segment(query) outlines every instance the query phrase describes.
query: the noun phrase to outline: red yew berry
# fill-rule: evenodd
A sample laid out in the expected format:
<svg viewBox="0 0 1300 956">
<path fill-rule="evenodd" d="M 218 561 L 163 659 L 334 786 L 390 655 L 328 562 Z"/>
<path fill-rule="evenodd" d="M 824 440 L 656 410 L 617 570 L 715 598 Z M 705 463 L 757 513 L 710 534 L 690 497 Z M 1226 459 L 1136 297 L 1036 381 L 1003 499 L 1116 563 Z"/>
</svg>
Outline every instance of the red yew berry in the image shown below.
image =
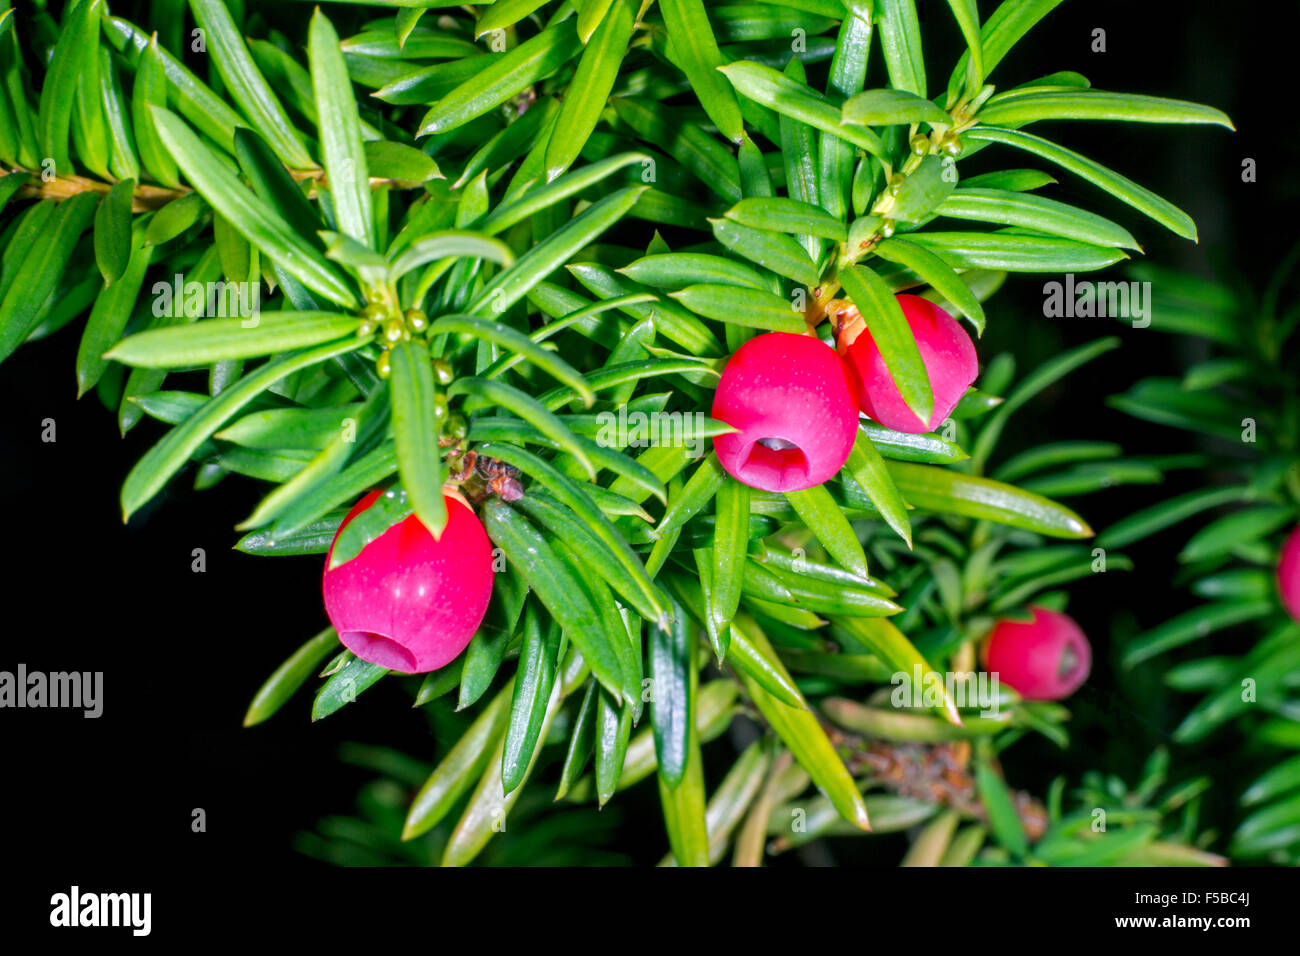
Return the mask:
<svg viewBox="0 0 1300 956">
<path fill-rule="evenodd" d="M 484 617 L 493 586 L 492 546 L 478 518 L 458 492 L 444 489 L 448 518 L 441 537 L 436 540 L 415 515 L 408 516 L 365 547 L 357 557 L 330 570 L 328 555 L 322 587 L 326 612 L 342 643 L 359 658 L 403 673 L 422 673 L 440 668 L 453 660 L 466 647 Z M 380 492 L 372 492 L 360 500 L 345 517 L 339 531 L 377 499 Z"/>
<path fill-rule="evenodd" d="M 838 350 L 845 358 L 854 375 L 861 408 L 872 420 L 897 431 L 915 433 L 933 431 L 945 420 L 973 382 L 978 372 L 978 360 L 974 344 L 956 319 L 928 300 L 912 295 L 897 295 L 897 300 L 916 341 L 922 360 L 930 379 L 934 402 L 930 419 L 924 422 L 907 406 L 874 340 L 857 310 L 851 307 L 836 315 Z"/>
<path fill-rule="evenodd" d="M 1032 607 L 1033 621 L 1028 623 L 1004 620 L 997 623 L 990 635 L 986 651 L 987 670 L 1028 700 L 1059 700 L 1069 696 L 1087 679 L 1091 664 L 1091 646 L 1076 622 L 1066 615 L 1040 607 Z"/>
<path fill-rule="evenodd" d="M 742 346 L 728 361 L 717 387 L 711 415 L 740 431 L 715 437 L 714 446 L 722 467 L 741 483 L 763 490 L 777 492 L 802 490 L 825 482 L 839 472 L 852 449 L 858 426 L 857 405 L 848 371 L 835 351 L 811 335 L 773 332 L 757 336 Z"/>
<path fill-rule="evenodd" d="M 1277 570 L 1279 590 L 1283 604 L 1289 613 L 1296 621 L 1300 622 L 1300 524 L 1292 532 L 1283 544 Z"/>
</svg>

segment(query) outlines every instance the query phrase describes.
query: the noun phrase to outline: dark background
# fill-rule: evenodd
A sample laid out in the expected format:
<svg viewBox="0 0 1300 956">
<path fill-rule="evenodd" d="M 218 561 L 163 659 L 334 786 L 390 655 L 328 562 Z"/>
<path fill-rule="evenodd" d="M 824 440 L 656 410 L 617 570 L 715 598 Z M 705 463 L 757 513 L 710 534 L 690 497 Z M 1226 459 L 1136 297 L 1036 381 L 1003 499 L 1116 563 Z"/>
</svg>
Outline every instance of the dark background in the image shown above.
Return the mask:
<svg viewBox="0 0 1300 956">
<path fill-rule="evenodd" d="M 325 814 L 350 813 L 357 788 L 374 774 L 338 762 L 339 744 L 357 740 L 393 747 L 431 763 L 443 748 L 397 686 L 379 684 L 363 702 L 314 725 L 309 722 L 310 694 L 304 691 L 268 723 L 246 732 L 239 723 L 261 680 L 326 621 L 319 603 L 319 561 L 258 559 L 233 552 L 234 525 L 258 501 L 262 488 L 238 477 L 196 497 L 185 474 L 124 528 L 117 493 L 128 468 L 162 433 L 148 421 L 120 440 L 114 418 L 91 397 L 76 402 L 73 365 L 79 322 L 51 339 L 23 348 L 0 369 L 0 439 L 6 543 L 0 669 L 104 670 L 104 715 L 96 721 L 61 711 L 7 711 L 3 713 L 5 856 L 56 865 L 64 888 L 80 872 L 174 860 L 186 871 L 263 873 L 315 864 L 294 850 L 293 837 Z M 1110 124 L 1043 125 L 1045 134 L 1149 186 L 1190 212 L 1200 228 L 1200 245 L 1185 242 L 1068 174 L 1049 195 L 1111 215 L 1133 231 L 1153 262 L 1213 274 L 1218 263 L 1233 263 L 1259 284 L 1295 237 L 1297 145 L 1282 68 L 1294 60 L 1294 25 L 1277 22 L 1287 4 L 1257 3 L 1068 1 L 1030 34 L 993 74 L 1004 87 L 1065 68 L 1081 71 L 1099 88 L 1172 96 L 1212 104 L 1231 114 L 1239 130 Z M 1152 626 L 1185 606 L 1185 596 L 1168 586 L 1177 538 L 1131 549 L 1139 571 L 1097 576 L 1076 586 L 1071 608 L 1097 648 L 1093 677 L 1076 698 L 1071 752 L 1025 741 L 1009 753 L 1008 772 L 1020 786 L 1038 790 L 1053 774 L 1096 767 L 1131 779 L 1149 751 L 1176 724 L 1177 714 L 1155 685 L 1117 691 L 1109 638 L 1113 626 Z M 1076 374 L 1015 417 L 1003 450 L 1063 438 L 1114 440 L 1136 455 L 1187 449 L 1187 436 L 1130 420 L 1102 404 L 1141 376 L 1179 367 L 1178 341 L 1099 319 L 1043 319 L 1041 279 L 1013 277 L 991 303 L 981 359 L 1011 348 L 1021 373 L 1064 348 L 1107 334 L 1121 334 L 1125 346 Z M 618 844 L 641 862 L 655 861 L 665 849 L 653 785 L 619 798 Z M 961 42 L 945 3 L 923 0 L 931 87 L 942 85 Z M 1185 486 L 1174 476 L 1164 488 L 1121 489 L 1075 502 L 1095 528 Z M 894 863 L 902 850 L 901 836 L 832 843 L 835 861 Z M 267 13 L 294 35 L 302 35 L 310 6 L 290 3 Z M 986 150 L 963 174 L 1021 159 Z M 1258 183 L 1240 181 L 1244 157 L 1258 160 Z M 1107 53 L 1090 52 L 1095 27 L 1107 30 Z M 207 573 L 190 571 L 194 548 L 206 549 Z M 207 813 L 207 833 L 191 833 L 192 809 Z M 57 422 L 57 443 L 40 441 L 45 418 Z"/>
</svg>

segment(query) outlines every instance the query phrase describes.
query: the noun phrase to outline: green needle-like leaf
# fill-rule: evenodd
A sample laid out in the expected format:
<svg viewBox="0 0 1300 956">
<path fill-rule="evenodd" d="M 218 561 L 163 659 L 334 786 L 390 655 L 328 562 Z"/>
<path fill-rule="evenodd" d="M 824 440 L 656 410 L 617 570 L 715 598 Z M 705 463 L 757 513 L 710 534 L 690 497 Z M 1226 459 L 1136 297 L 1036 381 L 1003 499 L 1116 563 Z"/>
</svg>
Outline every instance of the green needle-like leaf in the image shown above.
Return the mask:
<svg viewBox="0 0 1300 956">
<path fill-rule="evenodd" d="M 1125 646 L 1122 663 L 1128 669 L 1166 652 L 1207 637 L 1223 629 L 1268 616 L 1276 611 L 1276 603 L 1270 594 L 1266 599 L 1250 601 L 1225 601 L 1202 604 L 1169 620 L 1147 632 L 1138 636 Z"/>
<path fill-rule="evenodd" d="M 624 216 L 634 205 L 647 187 L 634 186 L 621 189 L 601 199 L 536 245 L 516 261 L 514 265 L 500 273 L 471 301 L 468 311 L 477 315 L 501 314 L 516 302 L 525 297 L 532 288 L 571 259 L 574 254 Z"/>
<path fill-rule="evenodd" d="M 670 789 L 676 789 L 684 777 L 690 752 L 691 704 L 693 657 L 696 646 L 690 624 L 684 610 L 674 602 L 666 627 L 652 627 L 650 631 L 650 674 L 653 690 L 651 713 L 656 754 L 661 778 Z"/>
<path fill-rule="evenodd" d="M 1247 486 L 1200 489 L 1167 499 L 1124 518 L 1108 527 L 1098 540 L 1099 546 L 1110 548 L 1124 547 L 1209 509 L 1232 503 L 1251 500 L 1255 493 Z"/>
<path fill-rule="evenodd" d="M 309 26 L 308 47 L 319 131 L 329 190 L 339 230 L 364 246 L 375 247 L 377 239 L 372 208 L 368 164 L 359 123 L 359 117 L 346 65 L 334 27 L 318 8 L 314 13 Z M 192 0 L 196 3 L 219 3 L 219 0 Z"/>
<path fill-rule="evenodd" d="M 70 175 L 74 172 L 69 154 L 69 136 L 71 131 L 82 61 L 88 50 L 98 45 L 99 22 L 104 10 L 103 0 L 81 0 L 68 6 L 64 23 L 47 65 L 47 80 L 42 90 L 38 118 L 41 145 L 45 155 L 53 159 L 55 171 L 61 175 Z"/>
<path fill-rule="evenodd" d="M 474 32 L 475 39 L 479 39 L 487 33 L 512 27 L 542 6 L 547 0 L 493 0 L 479 16 Z"/>
<path fill-rule="evenodd" d="M 928 123 L 934 125 L 950 125 L 952 121 L 948 114 L 928 100 L 902 89 L 873 89 L 857 94 L 845 102 L 842 111 L 843 122 L 857 125 L 868 126 Z"/>
<path fill-rule="evenodd" d="M 740 604 L 748 544 L 750 508 L 750 488 L 729 476 L 717 491 L 717 500 L 714 541 L 710 579 L 707 591 L 707 608 L 709 631 L 719 635 L 718 645 L 724 659 L 730 625 Z"/>
<path fill-rule="evenodd" d="M 510 197 L 475 224 L 487 235 L 499 235 L 514 225 L 572 196 L 587 192 L 593 186 L 632 164 L 648 164 L 649 158 L 645 153 L 630 152 L 614 155 L 585 165 L 543 185 L 532 186 L 525 192 Z"/>
<path fill-rule="evenodd" d="M 980 51 L 982 55 L 983 76 L 988 77 L 1014 45 L 1036 24 L 1063 0 L 1004 0 L 987 20 L 980 31 Z M 971 54 L 968 50 L 960 59 L 953 71 L 948 86 L 948 97 L 950 102 L 955 102 L 959 91 L 968 74 Z M 979 91 L 975 88 L 966 90 L 972 96 Z"/>
<path fill-rule="evenodd" d="M 923 246 L 898 238 L 889 238 L 877 244 L 873 251 L 882 258 L 906 267 L 930 284 L 932 288 L 960 310 L 972 323 L 981 336 L 985 326 L 985 314 L 978 298 L 949 262 Z"/>
<path fill-rule="evenodd" d="M 509 793 L 521 784 L 531 762 L 556 678 L 560 645 L 560 629 L 552 623 L 546 627 L 539 619 L 536 609 L 530 605 L 524 611 L 522 641 L 509 721 L 503 751 L 502 782 L 505 792 Z"/>
<path fill-rule="evenodd" d="M 773 291 L 773 282 L 756 269 L 732 259 L 706 253 L 669 253 L 642 257 L 617 271 L 636 281 L 653 287 L 678 289 L 695 284 L 730 285 Z"/>
<path fill-rule="evenodd" d="M 452 258 L 479 258 L 505 265 L 513 263 L 514 255 L 505 244 L 476 232 L 465 230 L 443 230 L 430 234 L 406 247 L 393 261 L 388 270 L 389 277 L 394 281 L 406 274 L 433 261 Z"/>
<path fill-rule="evenodd" d="M 976 0 L 947 0 L 967 45 L 967 55 L 969 62 L 966 78 L 966 89 L 973 94 L 979 91 L 984 81 L 985 72 L 979 15 Z"/>
<path fill-rule="evenodd" d="M 234 549 L 243 553 L 262 556 L 279 556 L 322 555 L 328 552 L 341 524 L 344 514 L 337 512 L 319 519 L 309 522 L 292 532 L 280 536 L 269 531 L 250 532 L 236 542 Z"/>
<path fill-rule="evenodd" d="M 751 228 L 727 219 L 710 219 L 715 238 L 724 246 L 754 263 L 811 289 L 819 284 L 820 274 L 805 249 L 795 239 L 781 233 Z"/>
<path fill-rule="evenodd" d="M 359 556 L 364 549 L 394 526 L 410 517 L 413 513 L 409 495 L 405 490 L 390 488 L 382 493 L 366 508 L 355 516 L 345 527 L 340 530 L 332 548 L 329 561 L 329 570 L 337 568 Z"/>
<path fill-rule="evenodd" d="M 427 348 L 416 342 L 408 341 L 395 345 L 391 351 L 392 426 L 398 465 L 403 485 L 409 494 L 414 511 L 435 539 L 441 535 L 447 516 L 443 487 L 446 475 L 438 442 L 441 430 L 436 409 L 437 389 Z"/>
<path fill-rule="evenodd" d="M 458 711 L 472 705 L 489 689 L 499 671 L 515 633 L 527 592 L 527 586 L 519 575 L 508 569 L 496 572 L 494 589 L 484 619 L 466 651 L 459 681 Z"/>
<path fill-rule="evenodd" d="M 876 156 L 884 156 L 885 150 L 882 141 L 868 129 L 844 123 L 841 119 L 840 110 L 810 87 L 767 66 L 750 61 L 738 61 L 719 68 L 741 94 L 784 115 L 857 146 Z"/>
<path fill-rule="evenodd" d="M 595 128 L 615 83 L 632 35 L 636 11 L 636 0 L 614 0 L 591 37 L 582 54 L 568 93 L 562 101 L 561 109 L 550 137 L 545 160 L 547 182 L 554 180 L 576 160 Z M 588 2 L 583 9 L 597 4 Z"/>
<path fill-rule="evenodd" d="M 412 801 L 406 817 L 402 835 L 402 840 L 410 840 L 423 834 L 438 824 L 487 768 L 497 742 L 501 740 L 509 718 L 514 680 L 511 679 L 446 754 Z"/>
<path fill-rule="evenodd" d="M 658 622 L 666 616 L 663 599 L 646 572 L 644 566 L 623 537 L 600 511 L 584 490 L 584 485 L 559 472 L 555 467 L 526 451 L 511 445 L 488 442 L 480 445 L 480 453 L 501 459 L 542 480 L 550 493 L 584 519 L 590 531 L 606 545 L 613 557 L 635 584 L 636 590 L 624 595 L 647 620 Z"/>
<path fill-rule="evenodd" d="M 164 64 L 155 38 L 140 56 L 131 101 L 134 138 L 138 146 L 141 162 L 148 173 L 164 186 L 175 188 L 180 185 L 177 164 L 162 143 L 151 108 L 167 106 L 167 81 Z"/>
<path fill-rule="evenodd" d="M 702 0 L 660 0 L 659 7 L 663 15 L 674 59 L 682 69 L 705 111 L 721 133 L 733 142 L 740 142 L 743 132 L 742 116 L 734 91 L 724 78 L 718 76 L 717 71 L 726 61 L 719 49 Z"/>
<path fill-rule="evenodd" d="M 929 703 L 929 688 L 937 689 L 939 698 L 932 707 L 948 724 L 959 727 L 963 723 L 956 704 L 948 690 L 943 674 L 935 670 L 915 646 L 892 621 L 881 618 L 844 617 L 835 620 L 831 632 L 848 646 L 860 645 L 874 654 L 888 666 L 894 676 L 905 675 L 908 682 L 915 685 L 915 693 L 924 693 L 923 699 Z"/>
<path fill-rule="evenodd" d="M 892 88 L 917 95 L 920 99 L 926 97 L 926 77 L 921 44 L 922 32 L 914 0 L 877 0 L 877 14 L 882 48 Z"/>
<path fill-rule="evenodd" d="M 428 333 L 432 335 L 447 332 L 473 335 L 509 350 L 573 389 L 586 406 L 590 407 L 594 399 L 594 393 L 586 378 L 556 353 L 541 347 L 531 338 L 502 323 L 481 319 L 471 316 L 445 316 L 433 322 Z"/>
<path fill-rule="evenodd" d="M 7 96 L 7 106 L 13 111 L 12 126 L 6 129 L 4 146 L 7 154 L 4 158 L 7 162 L 17 162 L 31 170 L 39 167 L 44 151 L 39 142 L 39 118 L 29 104 L 22 52 L 14 25 L 15 16 L 12 9 L 6 9 L 0 16 L 0 78 Z"/>
<path fill-rule="evenodd" d="M 153 107 L 153 115 L 163 142 L 200 194 L 216 209 L 247 239 L 272 258 L 280 268 L 300 281 L 313 291 L 346 308 L 357 306 L 356 296 L 333 267 L 282 218 L 257 200 L 176 115 L 164 109 Z"/>
<path fill-rule="evenodd" d="M 716 453 L 711 452 L 693 471 L 689 480 L 670 497 L 667 507 L 655 530 L 656 534 L 662 536 L 676 532 L 703 509 L 723 485 L 727 477 L 718 460 Z"/>
<path fill-rule="evenodd" d="M 871 5 L 852 0 L 846 4 L 848 15 L 843 17 L 830 67 L 826 91 L 828 97 L 846 99 L 861 92 L 865 83 L 873 30 Z M 856 150 L 848 143 L 829 133 L 821 133 L 818 152 L 818 204 L 837 220 L 844 220 L 852 198 L 852 183 Z M 780 126 L 779 131 L 784 136 L 788 122 Z M 791 190 L 791 198 L 797 198 Z"/>
<path fill-rule="evenodd" d="M 121 494 L 124 521 L 154 496 L 208 438 L 245 405 L 278 381 L 295 372 L 357 348 L 361 342 L 351 339 L 289 354 L 268 363 L 211 399 L 201 410 L 183 424 L 175 427 L 140 459 L 125 479 Z"/>
<path fill-rule="evenodd" d="M 309 169 L 316 166 L 275 94 L 255 64 L 233 19 L 223 0 L 189 0 L 198 27 L 204 31 L 207 50 L 223 80 L 229 87 L 235 101 L 251 125 L 263 133 L 282 160 L 293 169 Z M 338 37 L 334 37 L 335 51 Z"/>
<path fill-rule="evenodd" d="M 267 680 L 258 691 L 245 714 L 243 726 L 250 727 L 267 720 L 278 711 L 320 666 L 330 652 L 339 649 L 339 639 L 333 628 L 326 628 L 295 651 Z"/>
<path fill-rule="evenodd" d="M 608 692 L 601 690 L 598 697 L 595 723 L 594 764 L 598 804 L 603 807 L 613 796 L 617 789 L 625 764 L 632 722 L 632 707 L 625 702 L 621 707 Z"/>
<path fill-rule="evenodd" d="M 1063 119 L 1086 120 L 1120 120 L 1157 123 L 1208 123 L 1235 129 L 1227 115 L 1211 107 L 1179 100 L 1133 94 L 1086 90 L 1067 92 L 1052 90 L 1031 90 L 1006 94 L 992 98 L 979 114 L 980 121 L 990 126 L 1017 127 L 1041 120 Z"/>
<path fill-rule="evenodd" d="M 577 35 L 574 19 L 570 18 L 550 27 L 506 53 L 494 55 L 490 64 L 476 73 L 442 97 L 424 116 L 418 135 L 425 136 L 453 130 L 502 104 L 534 83 L 559 69 L 583 47 Z"/>
<path fill-rule="evenodd" d="M 855 265 L 840 271 L 839 280 L 859 311 L 866 324 L 867 334 L 871 335 L 903 399 L 921 422 L 928 422 L 933 412 L 933 395 L 929 376 L 911 331 L 892 290 L 875 272 L 863 266 Z"/>
<path fill-rule="evenodd" d="M 96 211 L 94 222 L 94 245 L 96 262 L 106 284 L 110 285 L 121 277 L 128 267 L 132 248 L 132 199 L 136 184 L 134 180 L 128 179 L 115 184 L 104 197 Z"/>
<path fill-rule="evenodd" d="M 1105 268 L 1129 257 L 1118 249 L 1096 246 L 1072 240 L 1003 233 L 953 232 L 926 231 L 909 235 L 910 241 L 940 256 L 955 268 L 998 270 L 1013 272 L 1039 272 L 1052 273 L 1092 271 Z"/>
<path fill-rule="evenodd" d="M 887 467 L 903 497 L 916 508 L 943 513 L 954 513 L 987 520 L 1033 531 L 1052 537 L 1081 538 L 1092 536 L 1093 531 L 1075 512 L 1043 497 L 999 482 L 932 466 L 890 461 Z"/>
<path fill-rule="evenodd" d="M 1018 191 L 964 186 L 951 193 L 935 210 L 939 216 L 989 222 L 1033 230 L 1097 245 L 1128 249 L 1141 249 L 1128 230 L 1107 219 L 1063 203 Z"/>
<path fill-rule="evenodd" d="M 223 150 L 233 152 L 233 138 L 237 127 L 243 126 L 245 122 L 240 115 L 203 83 L 167 50 L 153 41 L 148 33 L 118 16 L 102 18 L 101 25 L 113 44 L 137 69 L 137 84 L 144 58 L 151 46 L 161 68 L 161 81 L 165 86 L 158 91 L 165 98 L 172 91 L 168 99 L 149 99 L 150 105 L 161 106 L 173 102 L 181 115 Z M 138 104 L 141 91 L 137 85 L 132 92 L 132 97 Z"/>
<path fill-rule="evenodd" d="M 368 445 L 390 424 L 390 393 L 387 387 L 377 385 L 363 404 L 350 416 L 355 424 L 355 433 L 346 420 L 312 460 L 289 480 L 267 495 L 240 528 L 256 528 L 275 520 L 273 534 L 286 535 L 331 510 L 352 500 L 363 491 L 384 481 L 398 469 L 392 443 L 383 443 L 343 469 L 358 440 Z"/>
<path fill-rule="evenodd" d="M 785 496 L 794 508 L 800 520 L 814 535 L 832 557 L 848 570 L 864 578 L 868 576 L 867 560 L 861 544 L 839 505 L 823 485 L 799 491 L 784 492 Z"/>
<path fill-rule="evenodd" d="M 595 470 L 586 448 L 559 418 L 541 402 L 524 392 L 497 380 L 471 377 L 454 380 L 448 391 L 448 397 L 469 396 L 478 406 L 499 406 L 507 409 L 537 429 L 540 433 L 573 456 L 588 475 L 594 476 Z"/>
<path fill-rule="evenodd" d="M 520 573 L 567 634 L 591 667 L 592 672 L 605 688 L 621 698 L 624 679 L 618 653 L 611 645 L 586 592 L 574 578 L 567 564 L 562 561 L 540 533 L 507 505 L 491 498 L 483 509 L 484 524 L 491 540 L 502 549 L 511 565 Z"/>
<path fill-rule="evenodd" d="M 911 547 L 912 535 L 906 504 L 890 476 L 883 457 L 865 433 L 859 430 L 844 468 L 863 489 L 893 530 Z M 865 554 L 861 570 L 865 571 Z"/>
<path fill-rule="evenodd" d="M 745 687 L 756 707 L 842 817 L 860 830 L 871 830 L 867 807 L 855 782 L 816 717 L 809 711 L 792 708 L 774 697 L 751 677 L 744 675 Z"/>
<path fill-rule="evenodd" d="M 555 797 L 557 802 L 565 798 L 582 776 L 594 750 L 598 699 L 602 692 L 598 683 L 593 680 L 587 682 L 587 689 L 574 720 L 566 755 Z"/>
<path fill-rule="evenodd" d="M 730 285 L 701 285 L 689 286 L 669 295 L 692 311 L 704 317 L 743 327 L 800 334 L 807 328 L 803 313 L 794 309 L 790 301 L 769 292 Z"/>
<path fill-rule="evenodd" d="M 338 340 L 355 332 L 358 322 L 357 317 L 335 312 L 268 312 L 244 318 L 214 319 L 194 324 L 152 329 L 132 335 L 112 348 L 105 357 L 132 366 L 150 368 L 174 368 L 209 364 L 219 361 L 268 355 Z"/>
<path fill-rule="evenodd" d="M 709 866 L 709 849 L 703 764 L 697 720 L 699 707 L 698 672 L 692 661 L 687 667 L 687 691 L 685 705 L 686 737 L 686 763 L 680 778 L 675 785 L 663 770 L 657 775 L 666 828 L 672 852 L 679 866 Z M 694 647 L 692 642 L 689 654 L 693 657 Z"/>
<path fill-rule="evenodd" d="M 1123 176 L 1070 150 L 1028 133 L 1015 130 L 986 127 L 977 127 L 964 134 L 967 139 L 977 142 L 994 142 L 1017 147 L 1052 162 L 1092 182 L 1107 192 L 1158 222 L 1178 235 L 1195 241 L 1197 237 L 1195 224 L 1185 212 L 1157 195 Z"/>
<path fill-rule="evenodd" d="M 91 224 L 97 204 L 96 194 L 89 192 L 81 192 L 48 213 L 47 228 L 39 235 L 27 240 L 17 235 L 11 242 L 22 257 L 20 266 L 15 270 L 6 269 L 5 286 L 0 293 L 0 362 L 7 358 L 27 337 L 40 321 L 42 306 L 55 289 L 72 256 L 79 239 Z"/>
<path fill-rule="evenodd" d="M 642 140 L 660 146 L 712 191 L 729 202 L 741 199 L 739 164 L 731 150 L 703 128 L 655 102 L 633 97 L 617 97 L 612 102 L 619 119 L 633 129 Z"/>
<path fill-rule="evenodd" d="M 76 370 L 79 397 L 95 386 L 108 367 L 110 361 L 103 356 L 119 339 L 130 317 L 131 309 L 137 298 L 156 247 L 144 243 L 143 230 L 135 229 L 131 240 L 132 246 L 126 270 L 111 284 L 105 287 L 97 296 L 89 314 L 77 353 Z"/>
<path fill-rule="evenodd" d="M 387 668 L 356 658 L 350 658 L 344 667 L 332 674 L 317 694 L 312 710 L 312 720 L 316 721 L 329 716 L 348 704 L 354 702 L 360 694 L 371 687 L 390 672 Z"/>
<path fill-rule="evenodd" d="M 601 24 L 605 22 L 609 11 L 614 4 L 613 0 L 584 0 L 578 7 L 577 24 L 579 37 L 584 45 L 589 43 Z"/>
<path fill-rule="evenodd" d="M 820 154 L 822 148 L 817 134 L 812 126 L 783 112 L 778 118 L 778 132 L 788 195 L 792 200 L 813 204 L 821 202 Z M 783 73 L 793 82 L 802 83 L 806 80 L 806 72 L 800 59 L 792 56 Z M 812 260 L 820 257 L 822 244 L 815 236 L 804 235 L 798 238 L 798 242 Z M 844 143 L 844 147 L 852 148 L 850 144 Z M 820 139 L 830 135 L 823 133 Z"/>
<path fill-rule="evenodd" d="M 727 212 L 726 217 L 745 226 L 773 231 L 813 235 L 839 242 L 846 241 L 847 231 L 843 221 L 829 214 L 817 206 L 791 199 L 779 198 L 748 198 L 740 201 Z"/>
<path fill-rule="evenodd" d="M 1029 852 L 1029 844 L 1010 792 L 999 774 L 990 764 L 987 752 L 975 764 L 975 783 L 993 834 L 998 841 L 1012 853 L 1022 857 Z"/>
</svg>

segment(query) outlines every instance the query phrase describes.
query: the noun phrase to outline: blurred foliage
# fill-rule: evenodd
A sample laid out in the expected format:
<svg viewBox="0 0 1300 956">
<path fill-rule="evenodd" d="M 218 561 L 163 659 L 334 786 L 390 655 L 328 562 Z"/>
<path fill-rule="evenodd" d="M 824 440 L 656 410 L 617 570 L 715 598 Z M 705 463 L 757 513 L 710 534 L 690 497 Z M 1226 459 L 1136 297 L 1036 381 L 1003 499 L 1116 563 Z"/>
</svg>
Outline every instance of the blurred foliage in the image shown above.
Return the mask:
<svg viewBox="0 0 1300 956">
<path fill-rule="evenodd" d="M 1296 346 L 1300 309 L 1296 283 L 1300 245 L 1289 252 L 1265 283 L 1252 283 L 1243 275 L 1217 282 L 1145 265 L 1132 270 L 1134 281 L 1149 282 L 1153 296 L 1152 331 L 1187 337 L 1202 344 L 1205 353 L 1178 378 L 1148 377 L 1110 400 L 1114 407 L 1147 421 L 1184 430 L 1194 436 L 1195 464 L 1204 487 L 1153 505 L 1111 526 L 1097 541 L 1102 545 L 1126 547 L 1153 534 L 1195 526 L 1179 553 L 1174 583 L 1190 592 L 1188 609 L 1132 638 L 1123 649 L 1123 664 L 1132 670 L 1162 668 L 1157 677 L 1173 690 L 1198 698 L 1172 734 L 1176 742 L 1215 751 L 1243 748 L 1251 775 L 1230 785 L 1239 793 L 1240 811 L 1227 851 L 1232 858 L 1300 865 L 1300 714 L 1295 693 L 1300 686 L 1300 625 L 1287 613 L 1278 595 L 1277 568 L 1281 545 L 1300 517 L 1300 350 Z"/>
</svg>

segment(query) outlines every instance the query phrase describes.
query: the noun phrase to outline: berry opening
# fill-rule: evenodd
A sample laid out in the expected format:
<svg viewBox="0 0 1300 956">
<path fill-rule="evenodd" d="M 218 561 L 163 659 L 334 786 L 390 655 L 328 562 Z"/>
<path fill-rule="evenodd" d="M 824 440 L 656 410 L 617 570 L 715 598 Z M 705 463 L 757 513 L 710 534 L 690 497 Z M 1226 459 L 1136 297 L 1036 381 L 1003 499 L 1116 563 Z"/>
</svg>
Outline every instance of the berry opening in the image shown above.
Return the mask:
<svg viewBox="0 0 1300 956">
<path fill-rule="evenodd" d="M 798 445 L 785 439 L 774 437 L 765 437 L 754 442 L 741 465 L 742 477 L 768 481 L 781 487 L 792 486 L 807 480 L 809 464 L 807 456 Z"/>
<path fill-rule="evenodd" d="M 340 634 L 340 641 L 359 658 L 389 669 L 410 673 L 418 672 L 418 663 L 414 655 L 403 645 L 392 639 L 380 634 L 362 631 L 350 631 Z"/>
<path fill-rule="evenodd" d="M 1067 645 L 1062 651 L 1058 665 L 1057 674 L 1060 679 L 1064 679 L 1070 676 L 1076 668 L 1078 664 L 1078 658 L 1071 646 Z"/>
</svg>

